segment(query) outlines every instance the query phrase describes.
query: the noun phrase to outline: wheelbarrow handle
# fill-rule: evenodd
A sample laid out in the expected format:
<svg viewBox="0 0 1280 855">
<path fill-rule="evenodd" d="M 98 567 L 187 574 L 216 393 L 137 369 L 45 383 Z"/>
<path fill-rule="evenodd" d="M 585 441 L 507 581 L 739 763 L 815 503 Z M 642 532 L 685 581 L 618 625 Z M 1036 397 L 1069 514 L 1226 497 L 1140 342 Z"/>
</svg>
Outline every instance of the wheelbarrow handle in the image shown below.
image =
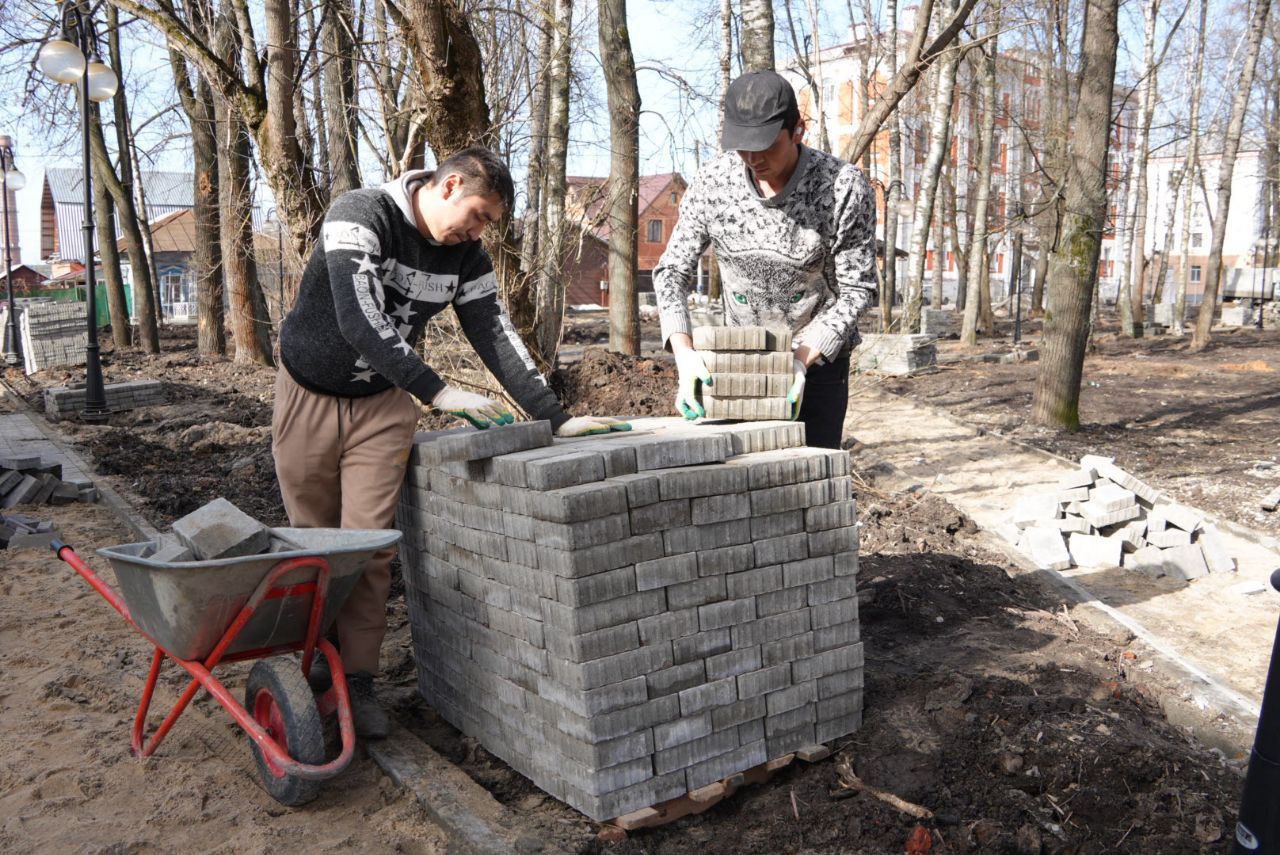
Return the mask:
<svg viewBox="0 0 1280 855">
<path fill-rule="evenodd" d="M 110 586 L 101 579 L 78 555 L 73 548 L 59 540 L 55 539 L 50 542 L 50 547 L 57 557 L 69 565 L 100 595 L 132 625 L 137 626 L 133 619 L 129 610 L 122 597 Z"/>
</svg>

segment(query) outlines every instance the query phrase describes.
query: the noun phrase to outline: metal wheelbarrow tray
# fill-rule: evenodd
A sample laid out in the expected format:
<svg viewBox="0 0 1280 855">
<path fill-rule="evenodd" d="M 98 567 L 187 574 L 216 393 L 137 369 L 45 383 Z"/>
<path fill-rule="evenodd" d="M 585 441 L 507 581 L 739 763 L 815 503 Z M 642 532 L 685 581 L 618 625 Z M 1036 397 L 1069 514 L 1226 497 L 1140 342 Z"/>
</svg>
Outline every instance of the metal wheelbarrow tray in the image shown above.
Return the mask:
<svg viewBox="0 0 1280 855">
<path fill-rule="evenodd" d="M 201 687 L 220 703 L 247 734 L 263 787 L 277 801 L 291 806 L 304 804 L 317 796 L 320 782 L 337 774 L 348 766 L 354 754 L 355 734 L 346 677 L 337 651 L 323 636 L 374 552 L 394 545 L 402 534 L 393 530 L 272 528 L 275 552 L 231 559 L 173 563 L 148 559 L 151 541 L 97 550 L 113 564 L 123 595 L 104 582 L 68 545 L 55 540 L 50 548 L 156 647 L 131 734 L 131 747 L 136 756 L 151 756 Z M 165 659 L 171 659 L 193 677 L 169 713 L 148 738 L 147 716 Z M 249 673 L 242 705 L 211 672 L 219 663 L 258 659 Z M 316 650 L 326 657 L 333 684 L 317 698 L 306 680 Z M 321 719 L 336 712 L 342 745 L 339 756 L 327 762 Z M 301 651 L 301 660 L 279 654 Z"/>
</svg>

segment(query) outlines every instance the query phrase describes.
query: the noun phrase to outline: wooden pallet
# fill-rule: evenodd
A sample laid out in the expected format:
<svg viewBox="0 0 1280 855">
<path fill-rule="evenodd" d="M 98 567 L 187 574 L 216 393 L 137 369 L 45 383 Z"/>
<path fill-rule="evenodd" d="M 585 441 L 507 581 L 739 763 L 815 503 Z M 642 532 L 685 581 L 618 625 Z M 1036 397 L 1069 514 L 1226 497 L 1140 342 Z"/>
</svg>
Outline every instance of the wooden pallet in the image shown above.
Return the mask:
<svg viewBox="0 0 1280 855">
<path fill-rule="evenodd" d="M 742 786 L 764 782 L 779 770 L 789 765 L 796 759 L 811 763 L 817 762 L 831 755 L 831 749 L 824 745 L 812 745 L 689 792 L 683 796 L 625 814 L 610 821 L 606 826 L 625 832 L 665 825 L 687 816 L 700 814 L 733 795 Z"/>
</svg>

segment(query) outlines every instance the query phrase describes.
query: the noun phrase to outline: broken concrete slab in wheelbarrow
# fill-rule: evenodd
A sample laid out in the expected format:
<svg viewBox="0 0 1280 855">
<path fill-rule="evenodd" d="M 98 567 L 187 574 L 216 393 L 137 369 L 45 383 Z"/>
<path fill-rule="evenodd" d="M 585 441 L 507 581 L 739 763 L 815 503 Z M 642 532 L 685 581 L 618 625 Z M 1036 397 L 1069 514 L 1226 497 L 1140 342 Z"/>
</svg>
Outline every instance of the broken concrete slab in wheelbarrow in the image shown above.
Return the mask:
<svg viewBox="0 0 1280 855">
<path fill-rule="evenodd" d="M 542 842 L 515 829 L 517 817 L 459 768 L 445 759 L 415 735 L 394 723 L 387 739 L 364 743 L 370 758 L 398 785 L 408 790 L 423 808 L 448 834 L 447 852 L 505 855 L 543 851 Z"/>
</svg>

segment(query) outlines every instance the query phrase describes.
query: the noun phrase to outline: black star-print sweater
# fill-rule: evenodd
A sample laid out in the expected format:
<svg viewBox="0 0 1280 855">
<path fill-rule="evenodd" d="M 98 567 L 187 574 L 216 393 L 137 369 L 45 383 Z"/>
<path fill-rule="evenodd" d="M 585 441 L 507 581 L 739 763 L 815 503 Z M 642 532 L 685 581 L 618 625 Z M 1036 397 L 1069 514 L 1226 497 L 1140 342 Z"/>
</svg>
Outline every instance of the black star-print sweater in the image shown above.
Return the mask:
<svg viewBox="0 0 1280 855">
<path fill-rule="evenodd" d="M 296 303 L 283 322 L 280 335 L 281 362 L 298 384 L 319 394 L 341 397 L 363 397 L 379 393 L 395 385 L 427 403 L 446 385 L 415 350 L 429 319 L 452 304 L 466 337 L 491 373 L 530 416 L 558 427 L 569 418 L 535 366 L 496 295 L 496 280 L 491 261 L 478 240 L 444 246 L 424 238 L 415 226 L 410 198 L 431 173 L 417 170 L 381 187 L 355 190 L 342 195 L 329 209 L 319 241 L 303 274 Z"/>
<path fill-rule="evenodd" d="M 858 168 L 827 153 L 801 146 L 795 171 L 782 191 L 769 199 L 763 198 L 737 152 L 725 152 L 703 167 L 681 202 L 678 222 L 653 275 L 664 344 L 672 334 L 691 331 L 686 300 L 701 256 L 709 244 L 714 246 L 722 278 L 726 323 L 731 326 L 777 326 L 793 330 L 795 344 L 807 344 L 832 361 L 858 342 L 857 321 L 864 310 L 877 302 L 875 263 L 875 206 L 870 184 Z"/>
</svg>

